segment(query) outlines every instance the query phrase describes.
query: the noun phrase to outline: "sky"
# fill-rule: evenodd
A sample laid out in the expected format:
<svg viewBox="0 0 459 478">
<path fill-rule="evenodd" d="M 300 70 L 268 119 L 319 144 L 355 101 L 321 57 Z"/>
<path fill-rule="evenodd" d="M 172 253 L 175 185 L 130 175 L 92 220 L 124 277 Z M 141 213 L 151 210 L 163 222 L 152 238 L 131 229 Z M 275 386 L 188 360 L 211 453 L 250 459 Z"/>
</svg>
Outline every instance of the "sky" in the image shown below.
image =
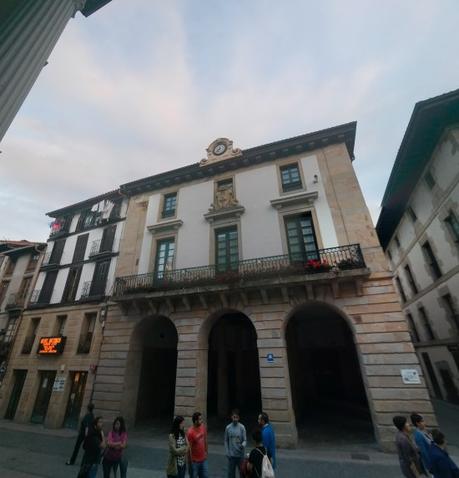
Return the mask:
<svg viewBox="0 0 459 478">
<path fill-rule="evenodd" d="M 115 0 L 88 18 L 78 14 L 69 23 L 0 146 L 0 239 L 46 241 L 51 220 L 45 213 L 113 189 L 126 182 L 196 162 L 205 157 L 205 148 L 218 137 L 232 138 L 235 147 L 244 149 L 357 120 L 354 167 L 375 224 L 384 190 L 400 143 L 416 102 L 459 88 L 459 27 L 459 6 L 456 0 L 427 1 L 421 0 L 345 0 L 313 2 L 304 0 L 200 0 Z"/>
</svg>

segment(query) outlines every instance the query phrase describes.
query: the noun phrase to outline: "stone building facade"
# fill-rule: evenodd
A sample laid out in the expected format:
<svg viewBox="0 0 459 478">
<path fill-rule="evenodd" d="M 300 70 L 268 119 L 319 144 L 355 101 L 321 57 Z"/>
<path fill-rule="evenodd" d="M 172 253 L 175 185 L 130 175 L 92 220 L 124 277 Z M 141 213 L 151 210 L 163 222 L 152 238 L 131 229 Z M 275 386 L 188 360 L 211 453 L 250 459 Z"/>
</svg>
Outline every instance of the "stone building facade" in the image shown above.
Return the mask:
<svg viewBox="0 0 459 478">
<path fill-rule="evenodd" d="M 395 278 L 403 303 L 403 311 L 409 323 L 414 344 L 425 373 L 431 396 L 459 404 L 459 89 L 450 93 L 417 103 L 398 153 L 384 197 L 377 230 L 387 257 L 394 270 Z"/>
<path fill-rule="evenodd" d="M 262 408 L 272 417 L 280 446 L 293 447 L 315 420 L 320 427 L 329 416 L 339 417 L 344 435 L 360 425 L 386 449 L 393 443 L 392 415 L 417 410 L 432 424 L 436 423 L 421 369 L 388 267 L 352 166 L 356 123 L 351 123 L 241 151 L 224 137 L 213 142 L 207 149 L 207 157 L 198 163 L 120 186 L 121 192 L 130 197 L 113 292 L 108 307 L 93 396 L 97 408 L 108 418 L 123 414 L 130 424 L 161 424 L 161 418 L 182 414 L 189 418 L 196 409 L 203 413 L 211 426 L 226 418 L 231 407 L 238 406 L 248 427 Z"/>
<path fill-rule="evenodd" d="M 76 427 L 80 416 L 93 393 L 93 383 L 98 361 L 103 327 L 106 311 L 106 299 L 111 293 L 127 207 L 127 199 L 116 190 L 49 213 L 54 218 L 46 250 L 28 306 L 24 309 L 11 354 L 4 383 L 0 390 L 0 416 L 22 422 L 42 423 L 50 427 Z"/>
</svg>

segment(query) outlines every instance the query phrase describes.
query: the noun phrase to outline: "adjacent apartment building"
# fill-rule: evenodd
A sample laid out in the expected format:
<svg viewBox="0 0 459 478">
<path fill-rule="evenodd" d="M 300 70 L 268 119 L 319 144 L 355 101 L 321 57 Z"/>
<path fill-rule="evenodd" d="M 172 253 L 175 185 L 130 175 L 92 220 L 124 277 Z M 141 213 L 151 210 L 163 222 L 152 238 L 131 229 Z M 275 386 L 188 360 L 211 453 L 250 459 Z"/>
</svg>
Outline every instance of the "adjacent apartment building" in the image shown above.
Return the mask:
<svg viewBox="0 0 459 478">
<path fill-rule="evenodd" d="M 0 390 L 0 413 L 3 417 L 23 422 L 44 423 L 49 427 L 76 426 L 83 403 L 88 403 L 92 392 L 92 384 L 98 361 L 102 327 L 105 315 L 105 299 L 111 292 L 127 206 L 127 200 L 116 190 L 49 213 L 53 220 L 46 250 L 28 306 L 24 310 L 10 357 L 4 385 Z"/>
<path fill-rule="evenodd" d="M 417 410 L 431 423 L 436 423 L 424 379 L 392 279 L 392 274 L 379 242 L 353 168 L 356 123 L 350 123 L 241 151 L 224 137 L 210 143 L 204 159 L 184 167 L 121 185 L 120 192 L 131 197 L 116 267 L 113 292 L 108 306 L 93 395 L 97 410 L 109 419 L 121 413 L 131 425 L 161 426 L 175 413 L 189 417 L 197 409 L 205 415 L 211 429 L 219 429 L 232 407 L 240 407 L 245 424 L 252 427 L 260 410 L 267 411 L 275 425 L 280 446 L 295 446 L 301 437 L 319 435 L 332 416 L 339 420 L 342 435 L 352 437 L 358 429 L 366 441 L 375 436 L 381 447 L 390 448 L 393 442 L 392 415 Z M 42 316 L 37 310 L 29 312 L 30 318 Z M 39 379 L 35 379 L 28 389 L 39 386 Z"/>
<path fill-rule="evenodd" d="M 23 241 L 0 241 L 0 384 L 6 371 L 8 357 L 20 319 L 22 312 L 28 306 L 47 244 Z"/>
<path fill-rule="evenodd" d="M 459 404 L 459 89 L 452 92 L 417 103 L 415 107 L 401 145 L 383 198 L 381 214 L 376 228 L 382 245 L 394 271 L 395 279 L 402 301 L 403 311 L 410 327 L 412 338 L 418 355 L 425 372 L 431 396 Z"/>
</svg>

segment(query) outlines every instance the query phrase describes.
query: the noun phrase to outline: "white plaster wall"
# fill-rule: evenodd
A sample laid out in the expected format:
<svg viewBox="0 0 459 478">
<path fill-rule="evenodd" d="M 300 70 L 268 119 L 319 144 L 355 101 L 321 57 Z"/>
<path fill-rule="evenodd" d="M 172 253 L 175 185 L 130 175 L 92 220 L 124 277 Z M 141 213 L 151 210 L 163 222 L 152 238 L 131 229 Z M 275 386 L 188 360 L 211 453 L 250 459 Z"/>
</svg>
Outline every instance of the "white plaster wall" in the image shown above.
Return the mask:
<svg viewBox="0 0 459 478">
<path fill-rule="evenodd" d="M 115 278 L 114 278 L 117 260 L 117 256 L 113 257 L 112 257 L 110 265 L 109 270 L 106 287 L 106 292 L 105 290 L 106 295 L 110 295 L 112 294 L 112 290 L 114 283 Z"/>
<path fill-rule="evenodd" d="M 95 262 L 84 263 L 82 270 L 75 299 L 75 300 L 79 300 L 80 297 L 84 286 L 85 282 L 89 282 L 92 281 L 95 267 Z"/>
<path fill-rule="evenodd" d="M 209 264 L 210 238 L 210 227 L 203 215 L 208 212 L 209 207 L 213 201 L 214 184 L 211 180 L 206 182 L 188 186 L 181 188 L 178 195 L 177 210 L 177 219 L 183 220 L 183 224 L 178 231 L 178 237 L 176 255 L 176 268 L 184 268 Z"/>
<path fill-rule="evenodd" d="M 61 269 L 58 272 L 55 283 L 50 302 L 52 304 L 59 303 L 61 300 L 68 274 L 69 268 Z"/>
</svg>

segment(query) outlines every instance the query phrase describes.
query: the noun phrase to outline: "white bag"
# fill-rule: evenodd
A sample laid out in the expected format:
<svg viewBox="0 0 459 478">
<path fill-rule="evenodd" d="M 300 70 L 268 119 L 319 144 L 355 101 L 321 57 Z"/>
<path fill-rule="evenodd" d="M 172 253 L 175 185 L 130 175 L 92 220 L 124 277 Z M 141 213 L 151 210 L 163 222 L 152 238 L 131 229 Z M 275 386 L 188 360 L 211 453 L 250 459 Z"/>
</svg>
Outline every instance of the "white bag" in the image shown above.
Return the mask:
<svg viewBox="0 0 459 478">
<path fill-rule="evenodd" d="M 262 471 L 261 476 L 260 478 L 275 478 L 274 470 L 267 454 L 263 454 L 263 452 L 257 448 L 257 449 L 263 456 L 261 471 Z"/>
</svg>

